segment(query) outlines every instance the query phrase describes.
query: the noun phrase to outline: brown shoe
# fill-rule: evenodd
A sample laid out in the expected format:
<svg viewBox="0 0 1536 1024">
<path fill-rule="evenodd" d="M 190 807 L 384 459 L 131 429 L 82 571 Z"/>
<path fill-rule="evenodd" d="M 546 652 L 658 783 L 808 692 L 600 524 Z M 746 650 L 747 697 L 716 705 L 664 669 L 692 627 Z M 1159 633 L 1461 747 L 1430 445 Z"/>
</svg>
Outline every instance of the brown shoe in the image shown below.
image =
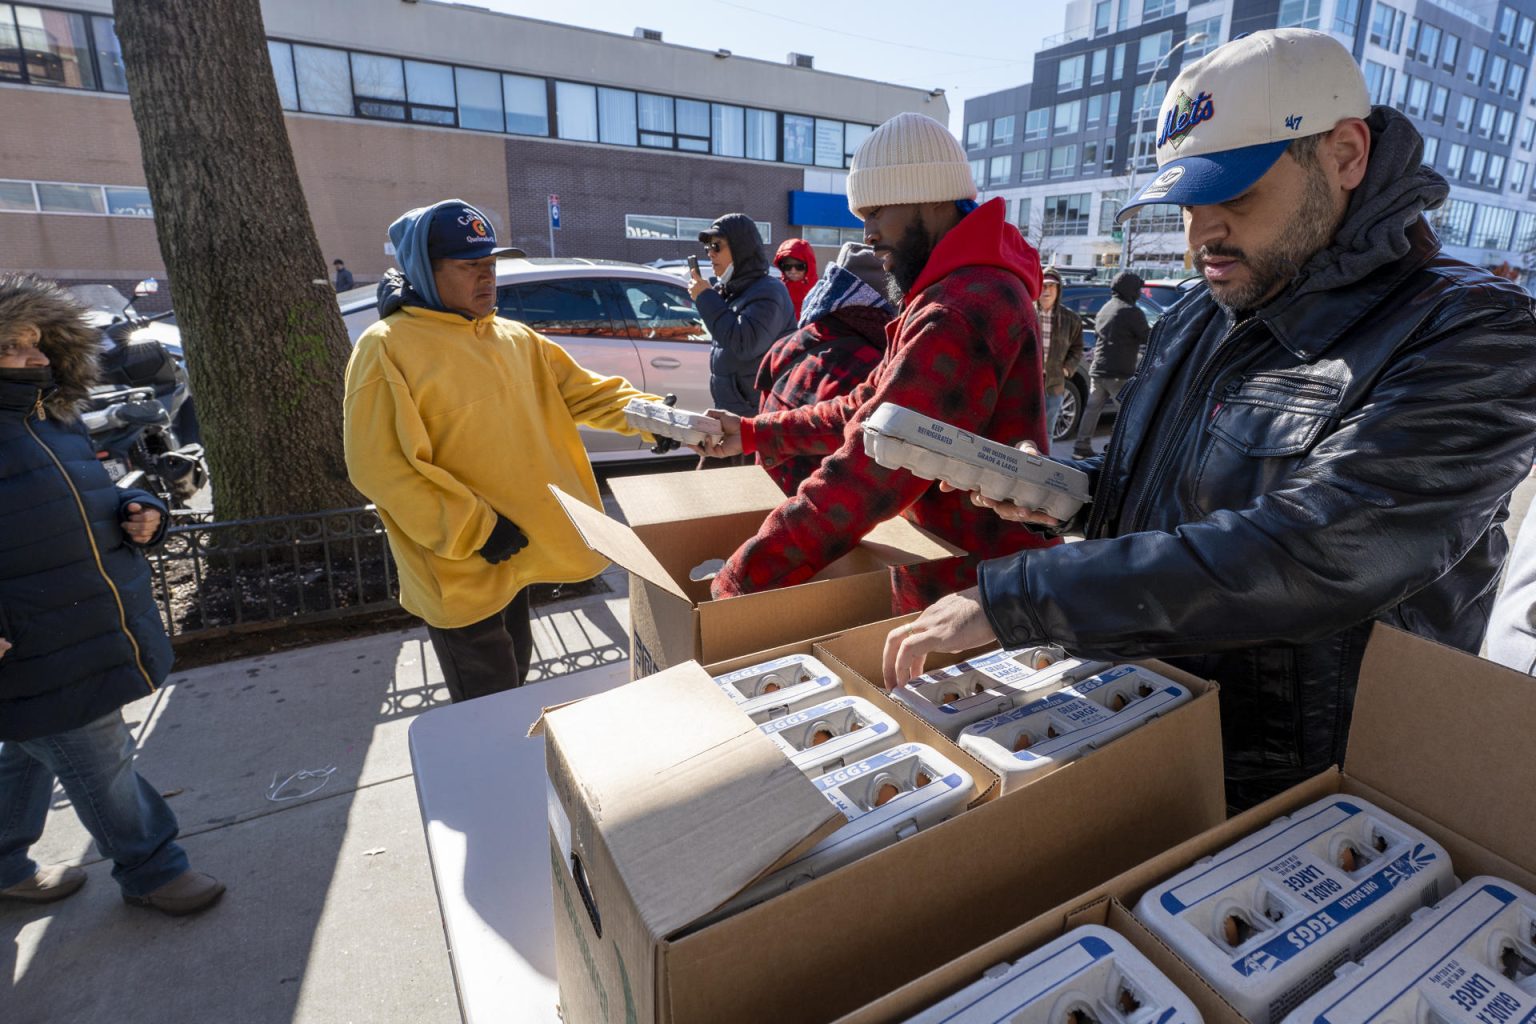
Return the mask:
<svg viewBox="0 0 1536 1024">
<path fill-rule="evenodd" d="M 206 874 L 189 870 L 170 882 L 144 896 L 123 895 L 124 902 L 132 906 L 148 907 L 172 916 L 184 916 L 199 912 L 215 904 L 225 892 L 224 884 Z"/>
<path fill-rule="evenodd" d="M 40 868 L 32 878 L 0 891 L 0 899 L 37 904 L 49 903 L 64 899 L 79 890 L 87 881 L 87 874 L 82 868 L 74 866 L 56 865 Z"/>
</svg>

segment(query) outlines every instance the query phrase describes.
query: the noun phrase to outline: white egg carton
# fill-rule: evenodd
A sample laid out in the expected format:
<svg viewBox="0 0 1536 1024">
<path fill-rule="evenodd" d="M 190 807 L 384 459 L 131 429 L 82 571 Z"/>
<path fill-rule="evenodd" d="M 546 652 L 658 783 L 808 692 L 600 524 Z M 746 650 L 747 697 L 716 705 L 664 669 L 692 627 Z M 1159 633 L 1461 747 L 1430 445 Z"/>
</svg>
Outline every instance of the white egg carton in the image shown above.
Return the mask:
<svg viewBox="0 0 1536 1024">
<path fill-rule="evenodd" d="M 718 676 L 713 679 L 753 721 L 762 724 L 841 694 L 842 680 L 817 659 L 809 655 L 791 655 Z"/>
<path fill-rule="evenodd" d="M 1041 768 L 1069 761 L 1103 745 L 1190 700 L 1193 694 L 1185 687 L 1140 666 L 1121 665 L 966 727 L 959 733 L 959 745 L 1000 775 L 1004 793 L 1018 786 Z"/>
<path fill-rule="evenodd" d="M 1201 1024 L 1201 1018 L 1191 1001 L 1123 937 L 1099 925 L 1085 925 L 1071 930 L 1012 964 L 1001 964 L 985 972 L 982 979 L 910 1019 L 908 1024 L 1063 1024 L 1069 1022 L 1108 1024 Z"/>
<path fill-rule="evenodd" d="M 1090 498 L 1088 474 L 1057 462 L 973 434 L 894 403 L 883 403 L 863 424 L 864 452 L 887 469 L 904 469 L 923 479 L 939 480 L 961 490 L 978 492 L 991 500 L 1009 502 L 1026 509 L 1037 510 L 1061 520 L 1069 520 Z"/>
<path fill-rule="evenodd" d="M 1429 837 L 1355 796 L 1337 795 L 1303 807 L 1150 889 L 1138 903 L 1135 914 L 1253 1024 L 1274 1024 L 1333 978 L 1334 971 L 1345 962 L 1361 957 L 1403 926 L 1414 912 L 1448 894 L 1455 885 L 1448 853 Z"/>
<path fill-rule="evenodd" d="M 952 817 L 966 807 L 972 792 L 972 780 L 969 774 L 929 746 L 918 743 L 904 743 L 813 779 L 814 784 L 849 821 L 798 859 L 751 885 L 700 924 L 720 919 L 826 874 Z"/>
<path fill-rule="evenodd" d="M 656 437 L 670 438 L 686 445 L 698 445 L 709 439 L 718 438 L 723 432 L 720 422 L 706 415 L 679 409 L 646 399 L 634 398 L 625 405 L 624 414 L 628 425 Z"/>
<path fill-rule="evenodd" d="M 794 764 L 809 776 L 819 776 L 902 742 L 902 737 L 895 721 L 863 697 L 845 695 L 821 702 L 760 726 L 760 730 L 784 750 Z"/>
<path fill-rule="evenodd" d="M 1286 1024 L 1346 1024 L 1369 1021 L 1373 1024 L 1487 1024 L 1532 1020 L 1536 1015 L 1536 896 L 1510 883 L 1486 876 L 1474 877 L 1431 909 L 1419 912 L 1414 921 L 1357 964 L 1344 965 L 1336 979 L 1286 1018 Z"/>
<path fill-rule="evenodd" d="M 1035 647 L 999 650 L 923 675 L 892 690 L 890 695 L 950 739 L 956 739 L 965 727 L 1031 700 L 1045 688 L 1057 689 L 1088 678 L 1111 667 L 1109 663 L 1066 658 L 1059 647 Z"/>
</svg>

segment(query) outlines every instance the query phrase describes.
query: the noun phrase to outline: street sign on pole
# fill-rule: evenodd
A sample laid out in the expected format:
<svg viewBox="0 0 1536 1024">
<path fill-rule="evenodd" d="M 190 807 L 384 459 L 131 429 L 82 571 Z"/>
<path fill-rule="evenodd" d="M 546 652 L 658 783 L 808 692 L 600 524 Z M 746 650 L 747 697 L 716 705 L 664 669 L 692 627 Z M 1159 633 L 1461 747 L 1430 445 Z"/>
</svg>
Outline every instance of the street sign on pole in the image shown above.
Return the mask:
<svg viewBox="0 0 1536 1024">
<path fill-rule="evenodd" d="M 553 258 L 555 254 L 554 232 L 560 228 L 560 203 L 558 194 L 549 194 L 548 199 L 550 254 Z"/>
</svg>

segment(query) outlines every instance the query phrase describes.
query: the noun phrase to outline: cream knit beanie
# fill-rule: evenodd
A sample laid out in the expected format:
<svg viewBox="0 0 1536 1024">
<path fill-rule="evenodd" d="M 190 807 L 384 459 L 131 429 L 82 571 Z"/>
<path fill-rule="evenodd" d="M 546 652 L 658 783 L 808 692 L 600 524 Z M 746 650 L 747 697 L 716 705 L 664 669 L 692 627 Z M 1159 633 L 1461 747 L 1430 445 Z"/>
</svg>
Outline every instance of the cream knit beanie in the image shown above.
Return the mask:
<svg viewBox="0 0 1536 1024">
<path fill-rule="evenodd" d="M 908 112 L 896 115 L 873 131 L 859 146 L 851 162 L 847 180 L 849 207 L 855 216 L 864 219 L 863 211 L 882 206 L 975 199 L 977 192 L 968 161 L 958 140 L 939 122 L 922 114 Z"/>
</svg>

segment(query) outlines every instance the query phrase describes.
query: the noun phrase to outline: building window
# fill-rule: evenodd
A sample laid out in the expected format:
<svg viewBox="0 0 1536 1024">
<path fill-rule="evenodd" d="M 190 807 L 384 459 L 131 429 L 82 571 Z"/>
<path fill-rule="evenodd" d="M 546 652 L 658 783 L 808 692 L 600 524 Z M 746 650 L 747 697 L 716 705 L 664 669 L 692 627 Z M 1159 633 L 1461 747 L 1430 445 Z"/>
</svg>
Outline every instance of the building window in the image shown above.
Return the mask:
<svg viewBox="0 0 1536 1024">
<path fill-rule="evenodd" d="M 1459 98 L 1457 115 L 1454 123 L 1457 130 L 1464 131 L 1471 131 L 1473 123 L 1476 105 L 1476 101 L 1471 96 L 1463 96 Z"/>
<path fill-rule="evenodd" d="M 1488 153 L 1480 149 L 1472 149 L 1468 157 L 1465 179 L 1474 183 L 1480 183 L 1487 163 Z"/>
<path fill-rule="evenodd" d="M 1369 32 L 1370 42 L 1394 53 L 1398 52 L 1405 21 L 1404 12 L 1377 0 L 1373 9 Z"/>
<path fill-rule="evenodd" d="M 1172 30 L 1143 36 L 1138 43 L 1138 72 L 1153 70 L 1170 51 L 1172 44 Z"/>
<path fill-rule="evenodd" d="M 1482 103 L 1479 108 L 1475 133 L 1484 138 L 1488 138 L 1492 135 L 1494 124 L 1498 111 L 1494 105 L 1487 103 Z"/>
<path fill-rule="evenodd" d="M 815 118 L 815 162 L 816 166 L 842 168 L 846 166 L 843 122 L 827 119 Z"/>
<path fill-rule="evenodd" d="M 510 133 L 527 135 L 548 136 L 549 130 L 547 87 L 544 79 L 508 74 L 502 74 L 503 99 L 505 110 L 505 130 Z M 670 133 L 671 102 L 667 99 L 667 117 Z"/>
<path fill-rule="evenodd" d="M 1074 100 L 1069 102 L 1058 104 L 1054 109 L 1053 128 L 1052 135 L 1057 135 L 1073 133 L 1080 130 L 1082 101 Z"/>
<path fill-rule="evenodd" d="M 1093 31 L 1095 36 L 1108 33 L 1110 28 L 1112 0 L 1096 0 L 1094 11 Z"/>
<path fill-rule="evenodd" d="M 1012 154 L 991 157 L 988 169 L 988 185 L 997 185 L 1010 183 L 1012 175 Z"/>
<path fill-rule="evenodd" d="M 124 93 L 128 92 L 120 45 L 115 33 L 115 21 L 111 18 L 94 17 L 90 19 L 95 50 L 97 68 L 99 72 L 102 89 L 109 92 Z"/>
<path fill-rule="evenodd" d="M 1093 129 L 1099 126 L 1102 120 L 1105 97 L 1102 93 L 1087 97 L 1084 129 Z"/>
<path fill-rule="evenodd" d="M 1044 139 L 1048 136 L 1051 112 L 1049 108 L 1040 108 L 1028 111 L 1023 139 L 1029 141 Z"/>
<path fill-rule="evenodd" d="M 1021 180 L 1025 182 L 1044 180 L 1045 172 L 1046 149 L 1039 149 L 1022 154 L 1021 162 Z"/>
<path fill-rule="evenodd" d="M 985 186 L 986 182 L 986 159 L 976 159 L 969 162 L 973 182 L 978 190 Z"/>
<path fill-rule="evenodd" d="M 1113 137 L 1104 141 L 1103 166 L 1105 170 L 1113 170 L 1115 166 L 1116 141 Z"/>
<path fill-rule="evenodd" d="M 1186 45 L 1183 52 L 1186 59 L 1205 54 L 1222 44 L 1222 16 L 1217 16 L 1189 23 L 1186 32 L 1186 39 L 1202 33 L 1207 37 L 1201 42 Z"/>
<path fill-rule="evenodd" d="M 145 219 L 153 216 L 148 190 L 138 186 L 118 186 L 13 180 L 0 180 L 0 212 L 41 213 L 125 217 Z"/>
<path fill-rule="evenodd" d="M 1139 125 L 1144 120 L 1157 118 L 1168 88 L 1167 81 L 1156 81 L 1149 87 L 1145 85 L 1136 87 L 1133 94 L 1133 109 L 1132 114 L 1133 122 Z"/>
<path fill-rule="evenodd" d="M 1321 22 L 1321 0 L 1282 0 L 1279 7 L 1278 27 L 1298 27 L 1312 29 L 1319 29 Z"/>
<path fill-rule="evenodd" d="M 1373 104 L 1385 104 L 1389 101 L 1395 80 L 1395 70 L 1367 59 L 1364 63 L 1364 75 L 1368 91 Z"/>
<path fill-rule="evenodd" d="M 783 116 L 783 158 L 785 162 L 808 165 L 814 163 L 814 119 L 798 115 L 787 115 Z"/>
<path fill-rule="evenodd" d="M 83 14 L 18 5 L 0 4 L 0 38 L 19 38 L 19 42 L 0 49 L 0 79 L 18 80 L 32 84 L 85 89 L 98 89 L 92 54 L 94 47 Z"/>
<path fill-rule="evenodd" d="M 1337 5 L 1335 10 L 1334 31 L 1353 39 L 1358 30 L 1360 7 L 1361 0 L 1337 0 Z"/>
<path fill-rule="evenodd" d="M 1113 53 L 1113 72 L 1112 77 L 1116 80 L 1122 79 L 1125 73 L 1125 69 L 1127 48 L 1127 44 L 1123 43 L 1115 45 Z"/>
<path fill-rule="evenodd" d="M 1155 132 L 1150 130 L 1134 133 L 1131 137 L 1131 158 L 1134 168 L 1138 170 L 1149 170 L 1156 167 L 1156 155 Z"/>
<path fill-rule="evenodd" d="M 558 138 L 581 141 L 598 141 L 596 90 L 594 86 L 563 82 L 556 82 L 556 124 Z"/>
<path fill-rule="evenodd" d="M 1108 57 L 1109 51 L 1105 49 L 1095 50 L 1092 56 L 1090 79 L 1090 84 L 1097 85 L 1105 82 L 1107 75 Z"/>
<path fill-rule="evenodd" d="M 1081 169 L 1083 173 L 1090 173 L 1096 170 L 1099 158 L 1098 153 L 1099 142 L 1095 141 L 1088 141 L 1083 144 L 1082 151 L 1082 162 Z"/>
<path fill-rule="evenodd" d="M 448 65 L 407 60 L 405 66 L 410 121 L 449 125 L 454 125 L 456 102 L 453 69 Z"/>
<path fill-rule="evenodd" d="M 1450 245 L 1469 245 L 1473 215 L 1475 211 L 1475 205 L 1468 201 L 1451 199 L 1432 214 L 1434 227 L 1444 243 Z"/>
<path fill-rule="evenodd" d="M 1513 249 L 1519 253 L 1526 253 L 1536 249 L 1536 212 L 1522 212 L 1518 216 Z"/>
<path fill-rule="evenodd" d="M 1485 85 L 1496 92 L 1500 91 L 1505 86 L 1505 77 L 1508 66 L 1507 58 L 1495 54 L 1489 64 Z"/>
<path fill-rule="evenodd" d="M 1501 250 L 1509 248 L 1515 220 L 1515 210 L 1492 206 L 1481 206 L 1478 211 L 1471 244 L 1480 247 Z"/>
<path fill-rule="evenodd" d="M 1483 47 L 1473 46 L 1470 51 L 1466 75 L 1467 80 L 1475 83 L 1481 81 L 1488 53 Z"/>
<path fill-rule="evenodd" d="M 745 109 L 739 106 L 719 104 L 711 104 L 711 152 L 715 155 L 740 158 L 745 156 Z M 842 167 L 842 122 L 835 122 L 836 128 L 835 162 L 830 166 Z M 820 134 L 820 126 L 818 122 L 818 143 Z"/>
<path fill-rule="evenodd" d="M 1487 169 L 1482 182 L 1489 187 L 1499 188 L 1503 185 L 1506 166 L 1506 159 L 1503 155 L 1492 154 L 1489 159 Z"/>
<path fill-rule="evenodd" d="M 1464 145 L 1459 143 L 1454 143 L 1449 147 L 1446 165 L 1447 176 L 1453 178 L 1460 178 L 1464 162 L 1466 149 Z"/>
<path fill-rule="evenodd" d="M 1077 156 L 1078 148 L 1076 144 L 1054 147 L 1051 151 L 1051 165 L 1050 174 L 1051 178 L 1065 177 L 1076 173 L 1078 162 Z"/>
<path fill-rule="evenodd" d="M 1514 9 L 1508 6 L 1500 6 L 1497 24 L 1497 35 L 1500 42 L 1510 46 L 1514 43 L 1518 15 Z"/>
<path fill-rule="evenodd" d="M 1428 108 L 1430 89 L 1430 84 L 1427 80 L 1411 78 L 1405 76 L 1407 83 L 1404 111 L 1408 114 L 1415 117 L 1424 117 Z"/>
<path fill-rule="evenodd" d="M 1426 136 L 1424 139 L 1424 147 L 1422 161 L 1423 164 L 1433 166 L 1436 160 L 1438 154 L 1439 138 L 1435 136 Z"/>
<path fill-rule="evenodd" d="M 1010 146 L 1014 141 L 1015 125 L 1015 115 L 1009 115 L 992 120 L 992 146 Z"/>
<path fill-rule="evenodd" d="M 1519 21 L 1516 45 L 1519 50 L 1529 55 L 1532 51 L 1533 35 L 1536 35 L 1536 20 L 1521 14 Z M 105 75 L 105 67 L 102 71 Z"/>
<path fill-rule="evenodd" d="M 1451 73 L 1455 72 L 1460 46 L 1460 37 L 1446 32 L 1441 49 L 1440 61 L 1442 70 Z"/>
<path fill-rule="evenodd" d="M 1119 119 L 1119 114 L 1122 93 L 1112 93 L 1105 97 L 1106 105 L 1105 126 L 1112 128 L 1118 125 Z"/>
<path fill-rule="evenodd" d="M 699 232 L 707 230 L 713 222 L 708 218 L 693 218 L 658 215 L 642 215 L 630 214 L 625 216 L 625 237 L 629 239 L 660 240 L 670 240 L 696 242 Z M 772 244 L 772 223 L 754 221 L 765 244 Z"/>
<path fill-rule="evenodd" d="M 1163 204 L 1152 204 L 1139 208 L 1133 216 L 1138 230 L 1145 233 L 1159 233 L 1182 232 L 1184 225 L 1181 208 L 1175 205 Z"/>
<path fill-rule="evenodd" d="M 1122 189 L 1105 191 L 1101 195 L 1098 234 L 1108 235 L 1117 229 L 1116 214 L 1126 200 L 1127 190 Z"/>
<path fill-rule="evenodd" d="M 987 123 L 983 121 L 973 123 L 967 126 L 966 137 L 966 149 L 983 148 L 986 144 Z"/>
<path fill-rule="evenodd" d="M 1019 199 L 1017 205 L 1015 223 L 1022 233 L 1028 234 L 1030 225 L 1032 199 L 1028 195 Z"/>
<path fill-rule="evenodd" d="M 1522 117 L 1521 122 L 1519 143 L 1522 149 L 1529 150 L 1536 146 L 1536 119 Z"/>
<path fill-rule="evenodd" d="M 1172 16 L 1175 12 L 1175 0 L 1143 0 L 1143 12 L 1142 17 L 1143 23 L 1161 17 Z"/>
<path fill-rule="evenodd" d="M 1523 91 L 1527 72 L 1524 65 L 1512 62 L 1509 66 L 1505 94 L 1510 98 L 1519 99 Z"/>
<path fill-rule="evenodd" d="M 1084 81 L 1085 59 L 1084 54 L 1071 57 L 1063 58 L 1058 65 L 1058 91 L 1069 91 L 1082 88 Z"/>
<path fill-rule="evenodd" d="M 777 114 L 767 110 L 748 108 L 746 112 L 746 156 L 750 159 L 775 162 L 778 158 L 778 141 L 779 135 Z M 855 146 L 873 129 L 867 127 L 849 124 L 847 128 L 851 138 L 856 139 Z"/>
<path fill-rule="evenodd" d="M 1430 108 L 1430 119 L 1439 124 L 1444 124 L 1446 118 L 1449 93 L 1445 86 L 1433 86 Z"/>
<path fill-rule="evenodd" d="M 1092 193 L 1085 192 L 1044 197 L 1042 232 L 1043 237 L 1078 235 L 1088 235 L 1090 226 Z"/>
<path fill-rule="evenodd" d="M 455 75 L 459 125 L 465 128 L 499 132 L 505 131 L 506 122 L 502 104 L 503 90 L 499 74 L 495 72 L 455 67 Z M 603 94 L 617 94 L 627 97 L 627 114 L 628 138 L 602 139 L 634 146 L 634 93 L 603 89 L 599 91 L 600 108 L 606 115 L 609 102 Z"/>
<path fill-rule="evenodd" d="M 1442 37 L 1442 30 L 1438 27 L 1424 23 L 1421 27 L 1417 37 L 1416 43 L 1410 46 L 1411 55 L 1419 61 L 1430 65 L 1434 64 L 1440 50 Z"/>
<path fill-rule="evenodd" d="M 399 59 L 354 52 L 351 56 L 352 101 L 355 112 L 360 117 L 396 120 L 405 120 L 407 115 L 405 78 L 403 62 Z"/>
<path fill-rule="evenodd" d="M 350 115 L 354 113 L 350 68 L 346 51 L 311 46 L 295 45 L 293 51 L 300 109 L 306 112 Z"/>
<path fill-rule="evenodd" d="M 291 45 L 287 43 L 269 41 L 268 50 L 281 105 L 286 110 L 298 110 L 297 90 Z M 0 77 L 3 77 L 3 64 L 0 64 Z"/>
<path fill-rule="evenodd" d="M 1515 114 L 1510 110 L 1500 110 L 1494 134 L 1497 141 L 1507 144 L 1511 141 Z"/>
</svg>

